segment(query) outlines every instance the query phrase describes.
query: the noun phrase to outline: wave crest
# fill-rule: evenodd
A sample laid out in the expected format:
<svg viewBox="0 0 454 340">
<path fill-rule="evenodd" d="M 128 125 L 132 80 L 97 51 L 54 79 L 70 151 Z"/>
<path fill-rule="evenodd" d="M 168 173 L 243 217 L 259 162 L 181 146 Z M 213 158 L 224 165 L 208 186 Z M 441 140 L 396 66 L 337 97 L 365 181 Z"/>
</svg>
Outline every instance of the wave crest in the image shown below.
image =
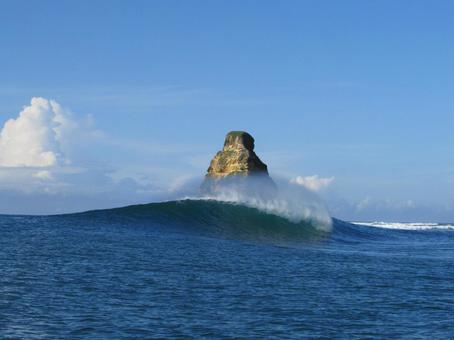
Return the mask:
<svg viewBox="0 0 454 340">
<path fill-rule="evenodd" d="M 246 179 L 242 178 L 238 181 L 222 181 L 216 184 L 215 190 L 196 196 L 185 196 L 184 199 L 191 199 L 214 200 L 218 201 L 244 205 L 248 207 L 255 208 L 266 213 L 276 215 L 285 218 L 291 222 L 298 223 L 306 221 L 310 223 L 320 230 L 327 231 L 331 231 L 332 227 L 332 220 L 325 206 L 319 197 L 314 193 L 298 185 L 281 180 L 276 181 L 277 186 L 270 188 L 270 183 L 268 178 L 258 177 L 250 177 Z"/>
</svg>

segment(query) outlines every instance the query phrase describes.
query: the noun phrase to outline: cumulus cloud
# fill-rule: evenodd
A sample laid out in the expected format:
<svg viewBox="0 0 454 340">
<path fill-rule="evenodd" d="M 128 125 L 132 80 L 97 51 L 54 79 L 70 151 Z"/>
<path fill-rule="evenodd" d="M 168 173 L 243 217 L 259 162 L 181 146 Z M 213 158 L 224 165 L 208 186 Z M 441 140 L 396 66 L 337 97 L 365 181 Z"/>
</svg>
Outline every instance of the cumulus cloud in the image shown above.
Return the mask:
<svg viewBox="0 0 454 340">
<path fill-rule="evenodd" d="M 298 176 L 291 180 L 291 182 L 305 187 L 310 190 L 313 191 L 317 192 L 327 187 L 334 181 L 334 177 L 323 178 L 318 176 L 319 175 L 314 175 L 310 176 Z"/>
<path fill-rule="evenodd" d="M 77 154 L 86 152 L 78 152 L 74 147 L 94 140 L 86 138 L 100 133 L 93 128 L 93 119 L 89 116 L 85 119 L 76 119 L 69 110 L 63 109 L 61 105 L 55 101 L 39 97 L 33 97 L 29 105 L 24 107 L 17 117 L 7 120 L 0 130 L 0 190 L 11 190 L 29 193 L 36 192 L 56 193 L 64 191 L 71 187 L 76 188 L 75 181 L 85 174 L 86 178 L 93 176 L 94 171 L 84 167 L 83 161 Z M 77 164 L 70 164 L 73 156 Z M 97 176 L 100 177 L 100 171 L 95 171 Z M 106 176 L 106 171 L 101 176 Z"/>
<path fill-rule="evenodd" d="M 29 106 L 24 107 L 17 118 L 8 120 L 4 125 L 0 133 L 0 166 L 5 167 L 48 167 L 56 165 L 64 160 L 60 147 L 63 131 L 68 126 L 69 121 L 61 107 L 57 102 L 37 97 L 33 97 Z"/>
</svg>

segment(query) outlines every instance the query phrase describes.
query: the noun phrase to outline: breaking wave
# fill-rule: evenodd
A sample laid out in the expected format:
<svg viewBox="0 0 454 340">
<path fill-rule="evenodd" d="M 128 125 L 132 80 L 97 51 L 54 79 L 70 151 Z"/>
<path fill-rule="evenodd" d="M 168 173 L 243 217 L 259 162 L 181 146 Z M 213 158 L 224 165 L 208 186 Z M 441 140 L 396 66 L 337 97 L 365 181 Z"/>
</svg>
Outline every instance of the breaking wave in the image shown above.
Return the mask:
<svg viewBox="0 0 454 340">
<path fill-rule="evenodd" d="M 331 226 L 323 225 L 315 220 L 290 220 L 282 215 L 270 213 L 277 207 L 271 207 L 267 210 L 261 210 L 255 207 L 238 203 L 221 201 L 210 199 L 185 199 L 180 200 L 129 206 L 120 208 L 90 211 L 76 214 L 56 216 L 80 219 L 95 224 L 138 226 L 149 226 L 163 230 L 185 232 L 200 235 L 250 240 L 297 241 L 307 240 L 307 241 L 324 239 L 329 235 Z"/>
<path fill-rule="evenodd" d="M 368 226 L 370 227 L 390 229 L 403 230 L 454 230 L 454 224 L 438 223 L 408 222 L 409 223 L 403 222 L 386 222 L 377 221 L 373 222 L 350 222 L 356 225 Z"/>
</svg>

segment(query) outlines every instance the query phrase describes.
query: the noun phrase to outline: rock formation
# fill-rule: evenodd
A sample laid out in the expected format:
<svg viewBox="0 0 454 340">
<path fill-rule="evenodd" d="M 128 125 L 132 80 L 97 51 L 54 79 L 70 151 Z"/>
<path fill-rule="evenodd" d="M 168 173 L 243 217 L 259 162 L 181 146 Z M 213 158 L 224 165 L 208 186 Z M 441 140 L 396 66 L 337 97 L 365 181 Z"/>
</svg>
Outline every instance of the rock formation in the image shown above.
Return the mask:
<svg viewBox="0 0 454 340">
<path fill-rule="evenodd" d="M 251 190 L 252 185 L 254 187 L 253 192 L 256 193 L 259 186 L 261 191 L 268 190 L 275 190 L 274 183 L 268 174 L 267 165 L 261 161 L 254 151 L 254 139 L 249 133 L 241 131 L 231 131 L 226 136 L 223 149 L 217 153 L 211 162 L 206 174 L 204 183 L 202 185 L 202 191 L 206 193 L 211 193 L 219 191 L 219 187 L 227 185 L 230 187 L 235 186 L 235 189 L 241 188 L 241 190 Z M 254 180 L 246 180 L 252 178 Z"/>
<path fill-rule="evenodd" d="M 232 131 L 227 134 L 225 140 L 223 149 L 217 153 L 211 162 L 207 172 L 207 177 L 218 178 L 233 175 L 244 175 L 263 174 L 268 175 L 267 167 L 254 152 L 254 138 L 249 133 L 241 131 Z"/>
</svg>

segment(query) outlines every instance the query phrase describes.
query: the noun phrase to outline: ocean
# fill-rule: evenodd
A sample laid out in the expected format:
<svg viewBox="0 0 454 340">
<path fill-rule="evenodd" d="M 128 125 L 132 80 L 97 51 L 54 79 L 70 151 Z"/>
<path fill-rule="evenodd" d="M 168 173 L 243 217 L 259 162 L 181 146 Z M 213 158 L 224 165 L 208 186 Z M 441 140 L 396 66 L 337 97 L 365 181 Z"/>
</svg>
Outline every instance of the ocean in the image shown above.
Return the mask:
<svg viewBox="0 0 454 340">
<path fill-rule="evenodd" d="M 182 200 L 55 216 L 22 216 L 0 215 L 0 338 L 259 338 L 454 338 L 454 225 L 427 223 L 350 223 L 333 218 L 331 228 L 320 228 L 310 219 L 296 221 L 263 209 L 240 204 L 208 200 Z"/>
</svg>

